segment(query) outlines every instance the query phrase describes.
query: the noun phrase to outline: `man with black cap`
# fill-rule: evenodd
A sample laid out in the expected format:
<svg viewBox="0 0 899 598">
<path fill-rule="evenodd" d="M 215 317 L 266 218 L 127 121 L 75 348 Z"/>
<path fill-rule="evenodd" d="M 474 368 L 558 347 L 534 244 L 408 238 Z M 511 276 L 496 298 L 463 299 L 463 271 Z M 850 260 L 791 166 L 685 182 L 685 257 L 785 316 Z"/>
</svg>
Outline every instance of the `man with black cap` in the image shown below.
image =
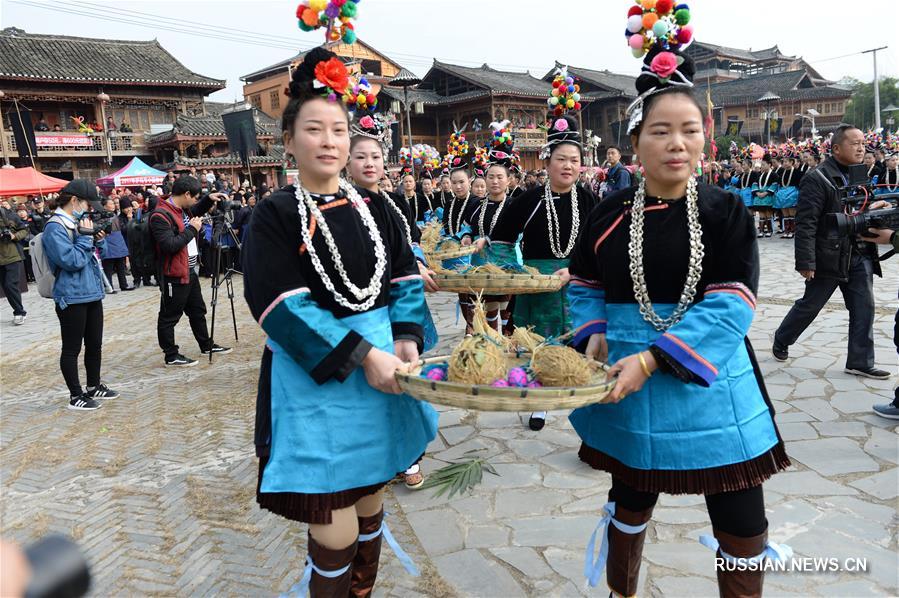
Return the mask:
<svg viewBox="0 0 899 598">
<path fill-rule="evenodd" d="M 157 277 L 162 295 L 157 327 L 158 341 L 165 355 L 165 365 L 185 367 L 196 365 L 197 361 L 181 354 L 175 340 L 175 327 L 183 314 L 188 316 L 192 331 L 203 355 L 228 353 L 232 349 L 214 344 L 209 335 L 205 318 L 206 309 L 197 272 L 199 255 L 197 238 L 202 228 L 201 216 L 208 212 L 216 202 L 227 196 L 219 193 L 206 194 L 201 199 L 201 182 L 192 176 L 182 176 L 173 182 L 171 195 L 168 200 L 160 201 L 149 217 L 149 226 L 156 245 L 156 253 L 160 262 Z"/>
<path fill-rule="evenodd" d="M 12 210 L 5 208 L 0 208 L 0 283 L 13 312 L 13 324 L 18 325 L 24 324 L 27 313 L 23 306 L 20 286 L 20 279 L 23 272 L 21 264 L 23 257 L 19 249 L 19 243 L 29 235 L 28 227 Z"/>
</svg>

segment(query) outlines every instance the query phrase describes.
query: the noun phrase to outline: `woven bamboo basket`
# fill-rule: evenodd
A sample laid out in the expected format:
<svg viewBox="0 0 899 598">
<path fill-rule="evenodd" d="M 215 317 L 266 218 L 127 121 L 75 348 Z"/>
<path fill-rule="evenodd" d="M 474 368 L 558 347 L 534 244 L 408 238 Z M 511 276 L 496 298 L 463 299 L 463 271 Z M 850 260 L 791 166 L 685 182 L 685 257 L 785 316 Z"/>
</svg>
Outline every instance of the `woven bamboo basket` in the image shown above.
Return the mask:
<svg viewBox="0 0 899 598">
<path fill-rule="evenodd" d="M 468 246 L 460 246 L 454 249 L 439 251 L 432 253 L 425 253 L 425 256 L 429 264 L 438 264 L 443 261 L 472 255 L 478 251 L 478 247 L 472 244 Z"/>
<path fill-rule="evenodd" d="M 563 285 L 562 277 L 552 275 L 517 273 L 468 273 L 448 274 L 438 273 L 433 278 L 442 291 L 457 293 L 475 294 L 482 293 L 486 295 L 529 294 L 553 292 L 559 291 Z"/>
<path fill-rule="evenodd" d="M 423 367 L 432 364 L 447 362 L 450 356 L 440 356 L 422 360 L 407 373 L 397 373 L 396 377 L 403 392 L 417 399 L 437 404 L 481 411 L 544 411 L 573 409 L 604 401 L 615 385 L 615 381 L 606 381 L 607 366 L 594 361 L 589 362 L 594 368 L 593 377 L 587 386 L 567 388 L 557 387 L 523 388 L 515 387 L 495 387 L 483 385 L 471 385 L 446 381 L 435 381 L 419 376 Z M 528 364 L 529 354 L 506 353 L 509 368 Z"/>
</svg>

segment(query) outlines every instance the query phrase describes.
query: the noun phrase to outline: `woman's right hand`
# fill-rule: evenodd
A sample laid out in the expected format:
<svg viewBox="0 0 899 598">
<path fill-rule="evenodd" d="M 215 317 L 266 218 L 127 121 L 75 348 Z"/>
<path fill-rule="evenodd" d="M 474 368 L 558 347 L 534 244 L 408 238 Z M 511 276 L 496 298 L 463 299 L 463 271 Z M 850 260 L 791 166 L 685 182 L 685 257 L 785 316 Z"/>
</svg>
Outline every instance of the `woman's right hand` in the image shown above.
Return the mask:
<svg viewBox="0 0 899 598">
<path fill-rule="evenodd" d="M 390 394 L 401 394 L 401 390 L 395 377 L 396 371 L 405 365 L 403 361 L 394 355 L 375 348 L 372 348 L 363 360 L 362 364 L 368 384 L 377 390 Z"/>
<path fill-rule="evenodd" d="M 606 363 L 608 356 L 608 347 L 605 333 L 598 333 L 590 336 L 588 342 L 585 352 L 586 357 L 602 363 Z"/>
<path fill-rule="evenodd" d="M 79 224 L 80 228 L 86 229 L 93 232 L 94 226 L 93 221 L 88 217 L 83 217 Z"/>
</svg>

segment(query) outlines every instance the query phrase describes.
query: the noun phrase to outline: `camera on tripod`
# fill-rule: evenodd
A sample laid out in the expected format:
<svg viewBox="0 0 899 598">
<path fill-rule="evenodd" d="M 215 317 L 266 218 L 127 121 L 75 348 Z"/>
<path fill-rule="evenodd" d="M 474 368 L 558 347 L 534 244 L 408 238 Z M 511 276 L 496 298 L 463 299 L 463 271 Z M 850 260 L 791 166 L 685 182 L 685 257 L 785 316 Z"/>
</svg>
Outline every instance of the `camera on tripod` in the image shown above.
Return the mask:
<svg viewBox="0 0 899 598">
<path fill-rule="evenodd" d="M 214 221 L 223 218 L 229 222 L 233 221 L 234 212 L 239 211 L 243 206 L 239 201 L 221 200 L 217 204 L 213 210 L 209 212 Z"/>
<path fill-rule="evenodd" d="M 891 193 L 874 195 L 874 186 L 868 177 L 866 167 L 861 164 L 849 167 L 848 183 L 844 186 L 836 189 L 843 209 L 843 213 L 826 214 L 828 229 L 833 237 L 842 238 L 850 236 L 864 237 L 869 235 L 868 229 L 899 229 L 899 209 L 895 206 L 899 198 L 899 193 Z M 875 201 L 886 201 L 892 204 L 892 207 L 873 210 L 864 209 Z"/>
</svg>

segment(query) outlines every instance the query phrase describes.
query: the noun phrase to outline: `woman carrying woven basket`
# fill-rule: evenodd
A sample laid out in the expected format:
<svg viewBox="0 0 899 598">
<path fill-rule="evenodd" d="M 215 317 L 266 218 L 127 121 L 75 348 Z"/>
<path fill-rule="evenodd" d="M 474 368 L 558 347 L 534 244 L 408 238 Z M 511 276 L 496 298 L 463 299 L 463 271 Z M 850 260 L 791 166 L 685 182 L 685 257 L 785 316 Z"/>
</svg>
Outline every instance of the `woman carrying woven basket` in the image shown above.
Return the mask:
<svg viewBox="0 0 899 598">
<path fill-rule="evenodd" d="M 468 153 L 467 144 L 462 133 L 458 130 L 450 141 L 451 152 L 449 166 L 451 190 L 451 197 L 444 207 L 442 235 L 460 242 L 462 246 L 470 246 L 472 242 L 472 228 L 465 222 L 465 215 L 471 210 L 470 206 L 477 203 L 471 194 Z M 472 322 L 474 311 L 474 298 L 468 294 L 458 294 L 460 310 L 466 324 L 466 336 L 473 333 Z M 441 266 L 446 270 L 463 270 L 470 266 L 471 255 L 444 260 Z"/>
<path fill-rule="evenodd" d="M 382 490 L 389 481 L 416 461 L 436 434 L 437 414 L 430 406 L 401 394 L 394 375 L 404 362 L 416 360 L 421 349 L 426 308 L 421 277 L 402 222 L 385 201 L 367 200 L 338 175 L 347 163 L 350 144 L 348 109 L 340 100 L 347 85 L 346 67 L 333 53 L 315 47 L 294 70 L 282 122 L 284 144 L 288 153 L 296 157 L 299 174 L 296 186 L 285 187 L 257 206 L 244 247 L 245 300 L 267 336 L 260 375 L 255 440 L 260 463 L 257 500 L 261 507 L 289 519 L 309 523 L 307 566 L 296 592 L 316 596 L 369 596 L 376 578 L 382 537 L 395 545 L 383 521 Z"/>
<path fill-rule="evenodd" d="M 471 266 L 479 266 L 489 263 L 489 257 L 484 249 L 486 244 L 505 208 L 509 184 L 509 178 L 513 162 L 514 139 L 508 126 L 509 121 L 490 123 L 493 132 L 484 175 L 487 191 L 484 197 L 471 201 L 464 218 L 465 223 L 470 227 L 475 242 L 479 245 L 480 251 L 471 256 Z M 509 308 L 511 295 L 490 295 L 482 297 L 488 323 L 491 327 L 508 336 L 512 334 L 511 315 Z M 511 260 L 497 264 L 501 267 L 510 263 L 517 265 L 517 260 Z"/>
<path fill-rule="evenodd" d="M 548 142 L 541 151 L 549 177 L 544 187 L 535 187 L 509 200 L 489 237 L 489 260 L 497 264 L 515 260 L 515 243 L 520 241 L 520 249 L 525 265 L 538 269 L 540 273 L 561 275 L 567 284 L 569 258 L 590 212 L 596 204 L 596 199 L 591 191 L 576 184 L 579 173 L 583 149 L 575 118 L 565 115 L 555 119 L 548 135 Z M 516 326 L 525 327 L 532 326 L 537 334 L 546 337 L 560 336 L 572 329 L 565 284 L 560 291 L 516 296 L 513 317 Z M 544 428 L 546 412 L 537 412 L 530 415 L 529 426 L 535 431 Z"/>
<path fill-rule="evenodd" d="M 354 117 L 351 127 L 350 156 L 347 168 L 349 174 L 364 196 L 373 201 L 383 201 L 401 222 L 406 238 L 416 258 L 418 268 L 427 292 L 434 292 L 440 289 L 433 280 L 434 272 L 428 268 L 423 251 L 420 246 L 421 232 L 416 224 L 410 204 L 406 201 L 408 196 L 387 193 L 379 188 L 379 181 L 385 175 L 384 157 L 386 153 L 385 143 L 390 131 L 389 126 L 366 106 L 352 105 Z M 423 346 L 425 351 L 432 349 L 438 342 L 438 335 L 430 310 L 426 309 L 423 322 L 424 336 Z M 424 476 L 420 467 L 420 462 L 416 462 L 403 473 L 404 485 L 411 490 L 420 489 L 424 483 Z M 407 187 L 408 175 L 402 178 L 403 185 Z"/>
<path fill-rule="evenodd" d="M 607 563 L 607 581 L 614 595 L 629 596 L 636 594 L 645 533 L 659 494 L 704 494 L 714 533 L 699 539 L 727 562 L 784 557 L 790 549 L 768 543 L 762 482 L 790 464 L 773 419 L 773 411 L 747 335 L 753 318 L 760 263 L 752 216 L 737 196 L 714 186 L 697 183 L 693 175 L 704 146 L 703 113 L 692 92 L 693 64 L 665 37 L 669 50 L 654 44 L 637 81 L 638 99 L 630 110 L 629 134 L 645 171 L 639 187 L 619 191 L 606 198 L 593 213 L 572 258 L 569 297 L 577 335 L 575 342 L 586 346 L 587 355 L 614 364 L 609 374 L 618 380 L 607 402 L 575 410 L 569 418 L 583 441 L 579 455 L 589 466 L 612 473 L 612 485 L 604 516 L 588 543 L 587 572 L 590 585 L 596 585 Z M 717 570 L 721 596 L 760 596 L 764 572 L 760 566 L 728 566 Z M 596 535 L 602 533 L 600 557 L 593 562 Z"/>
</svg>

